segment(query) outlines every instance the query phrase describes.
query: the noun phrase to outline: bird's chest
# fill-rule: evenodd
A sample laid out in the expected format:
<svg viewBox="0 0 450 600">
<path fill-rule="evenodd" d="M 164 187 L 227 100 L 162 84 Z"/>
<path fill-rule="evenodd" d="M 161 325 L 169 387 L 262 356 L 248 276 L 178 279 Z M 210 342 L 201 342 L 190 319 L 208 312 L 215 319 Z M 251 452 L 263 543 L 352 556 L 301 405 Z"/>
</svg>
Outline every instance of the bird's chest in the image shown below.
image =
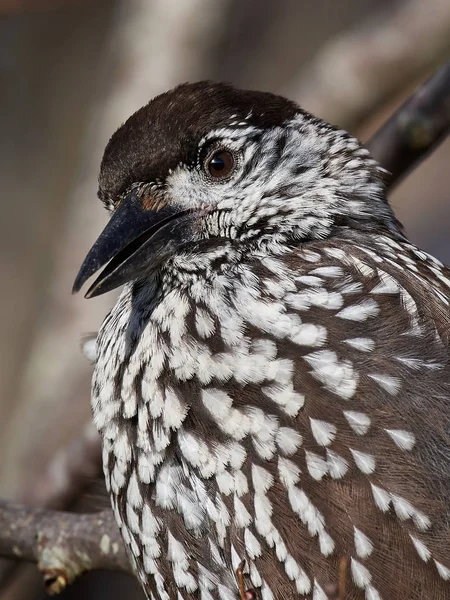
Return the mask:
<svg viewBox="0 0 450 600">
<path fill-rule="evenodd" d="M 312 348 L 321 347 L 326 337 L 325 328 L 316 322 L 303 322 L 299 314 L 300 302 L 307 308 L 317 299 L 317 288 L 294 298 L 295 284 L 288 278 L 272 284 L 272 295 L 268 294 L 260 280 L 250 272 L 244 271 L 239 279 L 217 277 L 213 284 L 206 285 L 202 280 L 186 294 L 175 290 L 154 302 L 130 302 L 130 292 L 124 294 L 103 325 L 98 341 L 97 360 L 93 382 L 92 403 L 95 421 L 104 438 L 113 444 L 115 456 L 126 462 L 137 458 L 130 448 L 138 449 L 160 460 L 171 445 L 183 446 L 182 437 L 193 429 L 204 436 L 203 425 L 217 429 L 217 436 L 236 438 L 231 429 L 235 424 L 233 418 L 239 419 L 243 437 L 250 432 L 250 419 L 239 416 L 247 413 L 238 410 L 240 402 L 232 398 L 236 393 L 252 386 L 263 386 L 269 398 L 271 384 L 286 388 L 293 385 L 294 359 L 281 356 L 279 342 L 296 340 L 298 344 Z M 328 295 L 325 301 L 337 303 L 339 299 Z M 147 478 L 155 479 L 152 469 Z M 296 303 L 295 311 L 287 304 Z"/>
<path fill-rule="evenodd" d="M 278 299 L 262 299 L 253 277 L 248 274 L 231 287 L 229 281 L 217 281 L 215 287 L 199 289 L 197 297 L 174 294 L 164 299 L 141 321 L 120 303 L 104 325 L 98 344 L 98 357 L 93 386 L 93 408 L 95 421 L 102 434 L 105 476 L 116 516 L 142 578 L 161 573 L 179 580 L 190 591 L 201 584 L 196 561 L 212 574 L 219 573 L 222 584 L 235 596 L 236 586 L 233 570 L 243 557 L 230 547 L 229 532 L 236 518 L 241 530 L 238 543 L 243 543 L 244 526 L 251 518 L 252 461 L 248 457 L 255 453 L 261 463 L 275 460 L 280 447 L 285 454 L 292 454 L 301 445 L 301 434 L 286 425 L 303 406 L 304 395 L 294 390 L 294 361 L 280 355 L 276 340 L 295 336 L 312 350 L 322 344 L 323 330 L 317 325 L 305 324 Z M 262 529 L 270 528 L 267 511 L 261 507 L 258 518 Z M 175 546 L 185 569 L 164 558 L 175 551 Z M 278 284 L 277 293 L 287 293 L 293 284 L 288 280 Z M 267 506 L 267 499 L 262 498 L 260 506 Z M 136 329 L 130 332 L 130 322 Z"/>
</svg>

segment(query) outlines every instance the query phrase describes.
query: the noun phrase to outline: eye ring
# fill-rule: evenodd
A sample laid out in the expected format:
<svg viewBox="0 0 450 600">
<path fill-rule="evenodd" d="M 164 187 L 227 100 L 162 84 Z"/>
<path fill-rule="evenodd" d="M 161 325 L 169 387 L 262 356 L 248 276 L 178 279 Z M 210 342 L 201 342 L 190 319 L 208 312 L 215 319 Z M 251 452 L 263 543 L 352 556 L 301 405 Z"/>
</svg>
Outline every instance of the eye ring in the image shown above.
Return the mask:
<svg viewBox="0 0 450 600">
<path fill-rule="evenodd" d="M 220 180 L 224 180 L 230 177 L 234 170 L 237 163 L 235 155 L 229 150 L 222 148 L 216 148 L 206 159 L 204 165 L 205 170 L 209 178 L 217 181 Z"/>
</svg>

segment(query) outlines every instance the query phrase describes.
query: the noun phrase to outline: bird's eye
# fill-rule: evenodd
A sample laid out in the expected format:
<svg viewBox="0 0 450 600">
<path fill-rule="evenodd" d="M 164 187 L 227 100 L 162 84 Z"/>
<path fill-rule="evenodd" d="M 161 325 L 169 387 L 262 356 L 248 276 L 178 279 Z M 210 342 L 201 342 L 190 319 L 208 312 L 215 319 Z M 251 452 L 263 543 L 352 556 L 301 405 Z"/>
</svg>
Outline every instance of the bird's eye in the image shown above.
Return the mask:
<svg viewBox="0 0 450 600">
<path fill-rule="evenodd" d="M 233 155 L 230 151 L 221 149 L 214 152 L 207 158 L 205 164 L 208 175 L 215 179 L 223 179 L 229 176 L 233 170 L 235 165 L 235 159 Z"/>
</svg>

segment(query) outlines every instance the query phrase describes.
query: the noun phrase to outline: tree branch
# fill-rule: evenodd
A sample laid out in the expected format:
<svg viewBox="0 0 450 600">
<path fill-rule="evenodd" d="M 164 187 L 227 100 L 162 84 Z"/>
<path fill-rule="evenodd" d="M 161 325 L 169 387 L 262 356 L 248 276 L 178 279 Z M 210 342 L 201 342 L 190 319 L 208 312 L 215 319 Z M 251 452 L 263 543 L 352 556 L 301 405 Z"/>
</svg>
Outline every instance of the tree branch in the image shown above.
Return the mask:
<svg viewBox="0 0 450 600">
<path fill-rule="evenodd" d="M 391 4 L 388 9 L 376 15 L 370 15 L 365 22 L 359 22 L 352 32 L 346 31 L 329 41 L 321 50 L 297 83 L 288 90 L 288 94 L 296 99 L 306 109 L 317 115 L 350 131 L 356 131 L 361 122 L 372 116 L 377 109 L 410 84 L 431 71 L 445 59 L 450 48 L 450 3 L 440 0 L 409 0 Z"/>
<path fill-rule="evenodd" d="M 367 147 L 380 164 L 390 173 L 388 188 L 392 189 L 409 172 L 428 156 L 430 152 L 438 146 L 450 132 L 450 61 L 415 92 L 369 140 Z"/>
<path fill-rule="evenodd" d="M 112 512 L 108 511 L 92 514 L 75 514 L 25 507 L 0 501 L 0 557 L 36 563 L 43 576 L 46 590 L 51 596 L 62 591 L 84 572 L 98 569 L 117 570 L 131 573 L 131 568 Z"/>
</svg>

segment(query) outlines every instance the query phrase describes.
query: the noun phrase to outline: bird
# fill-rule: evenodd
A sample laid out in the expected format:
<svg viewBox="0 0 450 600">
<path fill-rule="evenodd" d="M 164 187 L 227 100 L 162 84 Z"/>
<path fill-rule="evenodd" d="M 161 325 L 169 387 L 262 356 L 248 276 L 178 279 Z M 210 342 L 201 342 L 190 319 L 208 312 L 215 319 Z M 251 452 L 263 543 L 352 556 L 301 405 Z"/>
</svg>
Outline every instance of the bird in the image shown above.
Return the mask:
<svg viewBox="0 0 450 600">
<path fill-rule="evenodd" d="M 76 293 L 99 270 L 85 297 L 91 298 L 123 285 L 123 289 L 97 335 L 92 390 L 93 419 L 102 437 L 104 475 L 113 510 L 134 571 L 149 600 L 327 600 L 442 600 L 450 598 L 450 271 L 438 260 L 410 242 L 386 199 L 386 172 L 355 137 L 300 108 L 294 101 L 266 92 L 243 90 L 226 83 L 206 81 L 183 84 L 158 96 L 134 113 L 112 136 L 105 149 L 99 175 L 99 197 L 112 216 L 87 255 L 73 286 Z"/>
</svg>

